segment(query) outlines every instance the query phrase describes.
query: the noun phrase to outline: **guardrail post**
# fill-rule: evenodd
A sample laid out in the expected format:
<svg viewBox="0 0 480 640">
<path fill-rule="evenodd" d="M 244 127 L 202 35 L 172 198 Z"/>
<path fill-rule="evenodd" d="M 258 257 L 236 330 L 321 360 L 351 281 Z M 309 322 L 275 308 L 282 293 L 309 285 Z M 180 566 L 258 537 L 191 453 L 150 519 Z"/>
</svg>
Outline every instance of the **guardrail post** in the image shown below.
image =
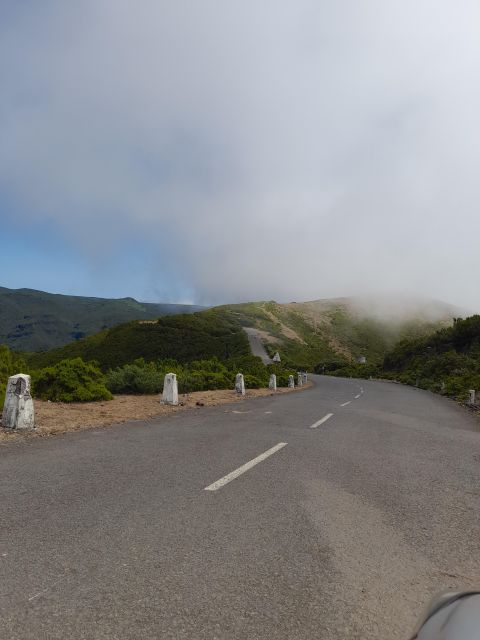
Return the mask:
<svg viewBox="0 0 480 640">
<path fill-rule="evenodd" d="M 177 377 L 175 373 L 166 373 L 164 380 L 164 385 L 163 389 L 162 400 L 163 404 L 174 405 L 178 405 L 178 390 Z"/>
<path fill-rule="evenodd" d="M 31 395 L 31 379 L 29 375 L 20 373 L 13 376 L 9 377 L 6 390 L 5 401 L 2 414 L 2 427 L 21 430 L 27 430 L 34 429 L 34 407 Z"/>
<path fill-rule="evenodd" d="M 245 395 L 245 386 L 244 377 L 242 373 L 238 373 L 236 376 L 235 385 L 235 390 L 237 394 L 241 395 Z"/>
</svg>

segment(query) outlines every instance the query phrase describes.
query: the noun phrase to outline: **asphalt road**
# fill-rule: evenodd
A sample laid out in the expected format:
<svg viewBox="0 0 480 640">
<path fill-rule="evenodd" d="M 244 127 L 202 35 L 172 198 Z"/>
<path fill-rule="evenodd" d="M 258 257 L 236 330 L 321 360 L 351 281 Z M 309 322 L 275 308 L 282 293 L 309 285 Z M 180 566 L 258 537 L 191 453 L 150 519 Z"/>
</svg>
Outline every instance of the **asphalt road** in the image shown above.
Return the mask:
<svg viewBox="0 0 480 640">
<path fill-rule="evenodd" d="M 0 448 L 0 638 L 5 639 L 247 639 L 370 639 L 407 638 L 419 611 L 432 594 L 444 588 L 468 588 L 480 584 L 480 432 L 478 420 L 453 403 L 431 394 L 394 384 L 315 377 L 316 387 L 297 393 L 251 400 L 239 404 L 175 413 L 171 417 L 8 445 Z M 269 455 L 232 480 L 229 474 L 273 448 Z"/>
<path fill-rule="evenodd" d="M 264 364 L 268 364 L 272 363 L 272 360 L 268 354 L 266 350 L 260 334 L 258 330 L 254 328 L 248 327 L 244 327 L 244 331 L 246 332 L 249 342 L 252 354 L 261 358 Z"/>
</svg>

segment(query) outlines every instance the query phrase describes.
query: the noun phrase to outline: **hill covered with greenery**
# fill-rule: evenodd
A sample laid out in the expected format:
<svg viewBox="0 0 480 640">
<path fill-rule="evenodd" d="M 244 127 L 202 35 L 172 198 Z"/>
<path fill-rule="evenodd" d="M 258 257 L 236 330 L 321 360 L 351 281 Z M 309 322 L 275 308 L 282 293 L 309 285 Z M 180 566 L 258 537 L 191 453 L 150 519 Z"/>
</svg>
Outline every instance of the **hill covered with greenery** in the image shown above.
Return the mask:
<svg viewBox="0 0 480 640">
<path fill-rule="evenodd" d="M 235 357 L 251 355 L 247 336 L 237 321 L 226 311 L 208 310 L 199 313 L 163 317 L 149 321 L 136 321 L 114 327 L 55 349 L 44 352 L 25 354 L 29 367 L 36 369 L 52 365 L 66 359 L 82 358 L 85 362 L 95 360 L 104 371 L 131 363 L 140 358 L 148 362 L 170 359 L 183 363 L 215 357 L 222 360 Z"/>
<path fill-rule="evenodd" d="M 60 346 L 119 324 L 135 320 L 144 320 L 155 319 L 161 316 L 195 312 L 202 308 L 188 305 L 141 303 L 132 298 L 110 299 L 53 294 L 29 289 L 14 290 L 0 287 L 0 344 L 5 344 L 15 351 L 34 351 L 45 350 Z"/>
<path fill-rule="evenodd" d="M 385 355 L 399 340 L 427 336 L 439 328 L 450 325 L 458 311 L 454 306 L 434 301 L 390 299 L 384 297 L 372 299 L 343 298 L 299 303 L 280 304 L 273 301 L 231 305 L 217 308 L 226 310 L 243 326 L 252 326 L 260 330 L 267 351 L 271 354 L 279 351 L 284 362 L 296 368 L 312 370 L 316 365 L 335 361 L 346 365 L 355 363 L 363 355 L 371 365 L 380 365 Z"/>
<path fill-rule="evenodd" d="M 161 317 L 155 320 L 138 320 L 119 325 L 48 351 L 21 354 L 25 361 L 4 348 L 3 378 L 20 367 L 31 374 L 39 390 L 49 394 L 47 381 L 62 377 L 63 393 L 76 388 L 76 380 L 85 377 L 84 363 L 90 363 L 99 370 L 88 369 L 92 389 L 97 393 L 101 379 L 112 392 L 152 392 L 162 387 L 165 370 L 176 371 L 184 389 L 221 388 L 232 384 L 235 371 L 242 370 L 251 377 L 251 386 L 268 382 L 269 368 L 251 356 L 245 327 L 256 327 L 269 353 L 280 352 L 283 364 L 275 369 L 279 376 L 289 371 L 304 369 L 335 375 L 362 377 L 388 377 L 457 396 L 467 389 L 480 387 L 479 348 L 480 316 L 453 322 L 454 308 L 440 303 L 396 307 L 389 303 L 388 309 L 348 299 L 337 299 L 301 303 L 279 304 L 272 301 L 223 306 L 195 313 Z M 366 357 L 367 365 L 357 363 L 360 356 Z"/>
<path fill-rule="evenodd" d="M 222 306 L 189 315 L 166 316 L 153 321 L 136 321 L 114 327 L 55 349 L 26 356 L 29 362 L 36 368 L 54 364 L 64 359 L 80 357 L 85 361 L 96 360 L 104 370 L 130 363 L 139 358 L 149 361 L 170 358 L 183 362 L 215 357 L 222 360 L 251 353 L 243 327 L 256 327 L 270 355 L 279 350 L 283 362 L 287 367 L 312 370 L 316 366 L 334 361 L 346 366 L 354 363 L 363 355 L 371 365 L 381 365 L 385 354 L 400 340 L 423 337 L 452 322 L 453 308 L 438 305 L 432 310 L 431 302 L 428 314 L 425 306 L 400 314 L 396 310 L 390 318 L 370 308 L 362 309 L 350 299 L 339 299 L 299 303 L 281 304 L 274 302 L 259 302 Z"/>
<path fill-rule="evenodd" d="M 464 319 L 457 318 L 451 327 L 442 329 L 427 337 L 419 339 L 402 341 L 386 355 L 383 365 L 384 375 L 402 382 L 447 395 L 462 401 L 466 400 L 469 388 L 480 391 L 480 315 L 475 315 Z"/>
</svg>

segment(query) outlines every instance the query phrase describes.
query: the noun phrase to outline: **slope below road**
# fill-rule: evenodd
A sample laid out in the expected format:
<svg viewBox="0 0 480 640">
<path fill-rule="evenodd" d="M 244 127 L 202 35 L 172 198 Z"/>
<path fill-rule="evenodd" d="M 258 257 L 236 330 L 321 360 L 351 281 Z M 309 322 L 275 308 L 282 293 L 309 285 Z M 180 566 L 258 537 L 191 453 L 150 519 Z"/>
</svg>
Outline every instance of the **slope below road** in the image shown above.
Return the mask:
<svg viewBox="0 0 480 640">
<path fill-rule="evenodd" d="M 2 510 L 0 538 L 0 621 L 3 637 L 11 639 L 66 638 L 285 639 L 405 639 L 425 602 L 439 589 L 478 587 L 480 563 L 480 432 L 477 419 L 441 397 L 395 384 L 315 377 L 316 386 L 301 393 L 254 399 L 239 404 L 176 414 L 157 422 L 137 423 L 0 447 L 0 486 Z"/>
</svg>

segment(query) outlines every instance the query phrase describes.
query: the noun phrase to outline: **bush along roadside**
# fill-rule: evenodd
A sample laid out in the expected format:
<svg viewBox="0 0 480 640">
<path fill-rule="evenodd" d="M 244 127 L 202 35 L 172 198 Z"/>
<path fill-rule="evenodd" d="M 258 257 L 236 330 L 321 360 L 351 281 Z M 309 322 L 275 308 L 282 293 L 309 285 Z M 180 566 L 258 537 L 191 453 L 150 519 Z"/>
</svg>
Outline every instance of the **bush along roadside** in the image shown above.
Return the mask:
<svg viewBox="0 0 480 640">
<path fill-rule="evenodd" d="M 427 338 L 415 340 L 402 341 L 386 355 L 383 366 L 383 376 L 387 378 L 445 395 L 463 403 L 467 402 L 470 388 L 480 392 L 480 315 L 475 315 L 465 319 L 455 318 L 453 326 L 436 332 Z"/>
<path fill-rule="evenodd" d="M 40 399 L 58 402 L 82 402 L 102 400 L 110 400 L 114 397 L 105 385 L 105 378 L 97 366 L 93 362 L 85 363 L 80 357 L 70 360 L 64 360 L 55 365 L 32 373 L 33 396 Z"/>
<path fill-rule="evenodd" d="M 180 363 L 171 359 L 154 362 L 147 362 L 143 359 L 139 359 L 132 363 L 109 371 L 106 376 L 106 386 L 114 394 L 150 394 L 161 393 L 163 389 L 163 382 L 165 374 L 171 372 L 176 374 L 180 393 L 221 389 L 234 389 L 235 375 L 239 372 L 244 373 L 246 388 L 257 388 L 268 387 L 269 378 L 271 373 L 275 373 L 277 377 L 277 386 L 288 386 L 288 377 L 293 371 L 283 369 L 280 365 L 264 365 L 259 357 L 251 356 L 244 356 L 221 361 L 216 358 L 205 360 L 198 360 L 187 363 Z"/>
<path fill-rule="evenodd" d="M 9 377 L 18 373 L 27 373 L 25 361 L 21 357 L 9 350 L 9 348 L 5 345 L 0 345 L 0 413 L 3 407 L 5 399 L 5 394 L 7 382 Z"/>
<path fill-rule="evenodd" d="M 141 358 L 131 363 L 111 370 L 104 374 L 94 361 L 85 362 L 81 357 L 62 360 L 54 365 L 41 369 L 29 370 L 23 359 L 10 352 L 8 348 L 0 345 L 0 399 L 3 406 L 6 384 L 9 376 L 21 371 L 32 376 L 32 394 L 34 398 L 56 402 L 86 402 L 112 399 L 113 394 L 158 394 L 162 392 L 165 374 L 171 372 L 176 373 L 180 393 L 234 388 L 236 373 L 243 372 L 247 389 L 267 388 L 271 372 L 277 375 L 277 387 L 288 387 L 288 377 L 295 372 L 280 365 L 264 365 L 260 358 L 253 356 L 241 356 L 224 360 L 216 358 L 181 363 L 172 359 L 165 359 L 154 362 L 147 362 Z"/>
<path fill-rule="evenodd" d="M 470 389 L 480 394 L 480 315 L 475 315 L 465 319 L 455 318 L 453 326 L 439 330 L 426 337 L 401 341 L 387 353 L 381 366 L 351 363 L 341 359 L 321 362 L 315 368 L 316 373 L 345 377 L 389 379 L 444 395 L 462 403 L 469 402 Z"/>
<path fill-rule="evenodd" d="M 344 360 L 333 360 L 329 361 L 325 361 L 316 365 L 314 369 L 314 373 L 329 375 L 339 377 L 358 378 L 363 379 L 376 378 L 381 377 L 381 368 L 375 364 L 368 364 L 350 363 Z"/>
</svg>

